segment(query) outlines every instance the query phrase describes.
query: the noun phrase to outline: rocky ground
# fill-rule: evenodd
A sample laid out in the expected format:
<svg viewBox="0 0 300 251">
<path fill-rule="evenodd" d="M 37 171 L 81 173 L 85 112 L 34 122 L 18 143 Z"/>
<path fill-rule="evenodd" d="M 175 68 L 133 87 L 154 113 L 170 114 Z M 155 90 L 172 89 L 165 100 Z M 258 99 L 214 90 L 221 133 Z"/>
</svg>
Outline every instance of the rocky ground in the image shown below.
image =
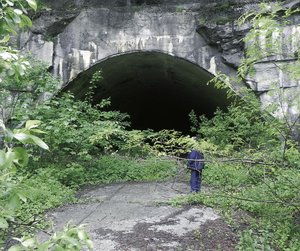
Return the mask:
<svg viewBox="0 0 300 251">
<path fill-rule="evenodd" d="M 163 203 L 172 198 L 186 194 L 189 190 L 188 185 L 184 183 L 124 183 L 104 186 L 90 187 L 82 190 L 79 195 L 82 202 L 78 204 L 67 205 L 49 213 L 49 217 L 54 220 L 56 228 L 59 229 L 65 224 L 70 221 L 76 224 L 87 224 L 87 228 L 94 243 L 96 251 L 105 250 L 105 251 L 116 250 L 187 250 L 234 250 L 237 238 L 235 234 L 227 223 L 223 220 L 219 214 L 212 209 L 202 206 L 172 207 Z"/>
</svg>

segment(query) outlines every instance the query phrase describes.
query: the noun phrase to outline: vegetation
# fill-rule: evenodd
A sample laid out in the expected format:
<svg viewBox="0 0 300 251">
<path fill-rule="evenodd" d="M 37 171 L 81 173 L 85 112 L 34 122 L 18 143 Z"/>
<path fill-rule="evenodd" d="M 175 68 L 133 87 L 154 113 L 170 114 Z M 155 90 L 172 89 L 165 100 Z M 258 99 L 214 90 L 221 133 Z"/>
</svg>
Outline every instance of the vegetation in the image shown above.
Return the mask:
<svg viewBox="0 0 300 251">
<path fill-rule="evenodd" d="M 30 67 L 29 63 L 18 51 L 11 48 L 8 44 L 10 40 L 10 34 L 16 34 L 17 29 L 26 27 L 31 25 L 31 21 L 27 15 L 28 12 L 27 7 L 36 10 L 36 2 L 33 0 L 19 1 L 9 0 L 1 0 L 0 17 L 0 79 L 1 91 L 0 95 L 1 101 L 0 134 L 0 227 L 0 248 L 6 250 L 67 250 L 79 250 L 85 246 L 92 250 L 92 244 L 87 235 L 81 226 L 75 227 L 67 227 L 62 234 L 55 234 L 49 241 L 40 244 L 35 240 L 31 238 L 14 239 L 19 241 L 21 245 L 13 245 L 12 241 L 14 237 L 18 237 L 27 233 L 31 228 L 35 228 L 38 223 L 36 219 L 37 214 L 48 207 L 55 206 L 64 201 L 68 193 L 63 193 L 51 194 L 55 189 L 49 193 L 49 186 L 58 189 L 61 185 L 54 181 L 48 181 L 46 184 L 41 182 L 41 177 L 28 179 L 24 176 L 20 174 L 18 169 L 27 166 L 29 160 L 30 154 L 28 150 L 30 145 L 34 145 L 45 150 L 49 149 L 45 142 L 35 135 L 45 133 L 37 128 L 41 121 L 33 120 L 28 120 L 24 126 L 11 130 L 5 126 L 5 122 L 10 119 L 12 110 L 17 106 L 24 108 L 25 103 L 29 104 L 34 100 L 35 96 L 27 97 L 20 102 L 19 97 L 19 92 L 26 92 L 29 90 L 35 93 L 42 92 L 43 85 L 38 86 L 31 77 L 27 83 L 26 73 Z M 41 202 L 41 196 L 45 195 L 47 190 L 48 200 Z M 27 194 L 23 191 L 26 186 L 31 193 Z M 5 105 L 10 104 L 11 100 L 13 101 L 13 109 Z M 48 83 L 46 78 L 40 82 L 46 81 Z M 41 189 L 33 191 L 38 188 Z"/>
<path fill-rule="evenodd" d="M 108 111 L 110 100 L 104 100 L 99 104 L 93 106 L 91 101 L 96 83 L 101 79 L 101 72 L 96 72 L 91 81 L 91 87 L 84 100 L 77 100 L 69 93 L 58 95 L 47 101 L 40 102 L 43 92 L 55 92 L 58 82 L 41 63 L 20 55 L 18 51 L 8 46 L 9 37 L 16 29 L 31 25 L 27 8 L 37 9 L 35 1 L 31 0 L 22 1 L 0 0 L 2 5 L 0 18 L 0 78 L 1 90 L 0 94 L 2 114 L 0 121 L 0 248 L 12 250 L 81 250 L 82 246 L 92 250 L 92 244 L 82 226 L 75 227 L 67 226 L 61 233 L 57 233 L 44 243 L 38 243 L 32 234 L 41 229 L 47 229 L 47 224 L 43 219 L 43 214 L 47 209 L 55 207 L 67 202 L 76 202 L 74 195 L 79 187 L 84 185 L 125 181 L 141 181 L 162 180 L 174 177 L 177 164 L 169 159 L 165 161 L 163 156 L 182 156 L 195 144 L 191 138 L 173 130 L 151 131 L 131 130 L 129 115 L 115 111 Z M 204 152 L 207 161 L 204 178 L 208 191 L 197 195 L 187 196 L 171 201 L 174 205 L 190 203 L 202 204 L 219 208 L 232 226 L 241 231 L 238 250 L 299 250 L 299 219 L 300 197 L 298 189 L 300 184 L 300 164 L 299 143 L 294 137 L 299 125 L 299 118 L 288 118 L 285 109 L 281 111 L 283 119 L 279 120 L 270 115 L 278 109 L 271 106 L 262 111 L 260 104 L 254 94 L 246 89 L 240 89 L 236 101 L 229 107 L 227 112 L 216 111 L 214 118 L 210 119 L 191 113 L 190 118 L 193 125 L 192 132 L 198 136 L 197 146 Z M 223 75 L 218 75 L 213 82 L 217 88 L 226 88 L 231 97 L 236 95 L 227 84 L 232 81 L 243 81 L 254 73 L 256 65 L 261 60 L 278 52 L 271 39 L 262 46 L 256 38 L 263 35 L 269 38 L 272 30 L 281 31 L 281 27 L 295 11 L 274 5 L 272 9 L 262 3 L 260 12 L 251 12 L 240 18 L 241 22 L 250 21 L 254 27 L 244 41 L 248 44 L 247 54 L 239 70 L 239 79 L 232 80 Z M 294 66 L 282 69 L 292 73 L 293 77 L 298 77 L 298 68 Z M 274 95 L 283 96 L 281 88 L 274 88 Z M 236 212 L 240 213 L 244 219 L 236 218 Z M 12 240 L 16 240 L 20 243 L 13 246 Z M 262 48 L 273 48 L 263 52 Z M 283 97 L 280 102 L 287 102 Z"/>
<path fill-rule="evenodd" d="M 242 100 L 238 100 L 229 107 L 227 113 L 217 111 L 213 119 L 209 120 L 204 117 L 197 118 L 194 113 L 189 114 L 194 125 L 193 131 L 197 132 L 201 138 L 199 143 L 206 154 L 208 162 L 204 177 L 204 182 L 209 188 L 207 192 L 196 195 L 179 198 L 170 203 L 175 204 L 202 204 L 220 209 L 229 222 L 241 234 L 237 250 L 299 250 L 300 231 L 299 226 L 300 195 L 298 190 L 300 183 L 300 143 L 294 132 L 299 132 L 299 117 L 289 117 L 284 107 L 289 106 L 300 108 L 298 92 L 286 99 L 284 91 L 276 80 L 274 84 L 273 99 L 278 101 L 279 106 L 270 105 L 262 110 L 256 96 L 247 89 L 239 89 L 238 93 Z M 263 3 L 260 10 L 248 13 L 240 18 L 241 23 L 248 21 L 254 26 L 245 39 L 247 46 L 246 56 L 238 70 L 239 75 L 237 79 L 230 79 L 226 76 L 221 74 L 212 81 L 217 88 L 226 88 L 230 97 L 235 95 L 228 83 L 242 81 L 256 74 L 255 70 L 260 61 L 273 56 L 279 56 L 282 51 L 282 44 L 278 43 L 279 39 L 274 40 L 274 31 L 277 39 L 284 30 L 283 26 L 289 22 L 291 15 L 299 10 L 286 9 L 277 4 L 271 5 Z M 295 58 L 295 64 L 283 66 L 279 69 L 290 75 L 290 78 L 298 77 L 299 63 L 299 58 Z M 281 119 L 277 119 L 269 114 L 281 114 Z M 287 38 L 287 42 L 292 41 L 293 37 Z"/>
<path fill-rule="evenodd" d="M 299 219 L 300 197 L 298 189 L 300 182 L 300 158 L 298 144 L 290 139 L 285 148 L 278 135 L 277 128 L 281 128 L 280 121 L 272 121 L 273 125 L 270 127 L 271 123 L 252 116 L 260 111 L 253 111 L 253 106 L 245 104 L 240 105 L 236 104 L 230 107 L 228 113 L 217 112 L 212 120 L 202 119 L 201 127 L 198 132 L 202 137 L 199 143 L 206 154 L 207 163 L 203 178 L 204 186 L 209 186 L 208 190 L 200 194 L 178 198 L 170 203 L 174 205 L 191 204 L 201 204 L 220 209 L 231 225 L 240 232 L 241 238 L 237 250 L 299 250 Z M 283 148 L 287 149 L 283 155 Z"/>
</svg>

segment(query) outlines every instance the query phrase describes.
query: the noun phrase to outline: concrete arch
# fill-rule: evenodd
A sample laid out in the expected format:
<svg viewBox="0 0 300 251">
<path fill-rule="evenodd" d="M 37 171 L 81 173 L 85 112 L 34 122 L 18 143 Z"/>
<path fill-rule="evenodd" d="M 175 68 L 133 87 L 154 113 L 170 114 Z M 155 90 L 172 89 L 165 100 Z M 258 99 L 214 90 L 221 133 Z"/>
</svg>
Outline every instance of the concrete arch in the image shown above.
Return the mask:
<svg viewBox="0 0 300 251">
<path fill-rule="evenodd" d="M 46 61 L 53 71 L 65 84 L 98 62 L 123 53 L 157 51 L 181 58 L 193 63 L 213 74 L 221 72 L 234 77 L 240 61 L 243 57 L 245 48 L 242 42 L 250 27 L 246 25 L 242 27 L 237 26 L 233 20 L 248 9 L 253 8 L 257 1 L 241 1 L 241 5 L 233 5 L 230 10 L 224 9 L 214 13 L 214 9 L 221 1 L 178 0 L 140 1 L 127 0 L 95 1 L 62 0 L 59 2 L 47 1 L 53 4 L 53 10 L 43 12 L 34 22 L 30 32 L 20 34 L 20 48 L 30 51 L 39 59 Z M 286 26 L 280 39 L 284 44 L 282 54 L 259 62 L 255 65 L 256 73 L 248 78 L 246 83 L 258 96 L 263 107 L 276 103 L 278 108 L 274 116 L 281 117 L 287 116 L 293 123 L 299 121 L 300 109 L 298 103 L 299 97 L 300 83 L 299 79 L 292 79 L 281 70 L 288 66 L 292 66 L 296 61 L 294 50 L 298 42 L 290 38 L 290 34 L 297 38 L 299 33 L 299 18 L 295 18 L 291 25 Z M 282 90 L 284 96 L 276 97 L 272 94 L 274 81 Z"/>
<path fill-rule="evenodd" d="M 70 89 L 75 92 L 78 99 L 85 90 L 84 84 L 79 82 L 87 76 L 91 76 L 93 70 L 102 67 L 109 69 L 112 61 L 117 66 L 121 58 L 129 62 L 140 55 L 148 55 L 154 63 L 154 56 L 159 64 L 166 73 L 167 64 L 162 63 L 167 60 L 174 72 L 175 81 L 166 76 L 162 77 L 162 73 L 156 67 L 155 74 L 148 73 L 145 59 L 140 60 L 135 69 L 141 66 L 148 79 L 153 79 L 155 75 L 161 76 L 168 84 L 160 85 L 156 84 L 150 91 L 147 84 L 138 92 L 133 92 L 136 96 L 129 96 L 122 104 L 115 101 L 123 99 L 118 93 L 128 93 L 127 89 L 105 95 L 100 90 L 95 92 L 99 95 L 95 100 L 111 96 L 113 108 L 126 112 L 131 115 L 134 129 L 145 128 L 147 124 L 152 129 L 172 128 L 179 121 L 183 121 L 181 125 L 173 128 L 185 131 L 189 129 L 188 114 L 193 107 L 201 114 L 212 115 L 218 105 L 226 107 L 225 101 L 218 100 L 218 94 L 214 92 L 212 88 L 204 88 L 206 84 L 201 85 L 204 92 L 209 94 L 200 98 L 193 91 L 192 86 L 196 86 L 197 76 L 205 76 L 206 81 L 218 71 L 233 71 L 223 63 L 221 52 L 196 31 L 199 24 L 199 14 L 200 2 L 190 5 L 186 5 L 182 11 L 178 11 L 176 5 L 132 7 L 107 7 L 101 6 L 93 8 L 80 9 L 76 16 L 70 16 L 70 22 L 62 28 L 56 27 L 55 23 L 47 23 L 47 15 L 35 21 L 35 26 L 39 29 L 48 25 L 48 30 L 55 34 L 55 39 L 46 41 L 42 34 L 23 34 L 21 39 L 26 49 L 31 51 L 44 61 L 48 61 L 54 73 L 62 79 L 63 86 L 68 83 L 64 90 Z M 154 108 L 149 108 L 151 101 L 144 103 L 138 103 L 140 107 L 144 107 L 150 118 L 162 114 L 157 121 L 166 121 L 159 124 L 151 125 L 152 119 L 142 124 L 138 123 L 145 112 L 141 111 L 139 116 L 133 105 L 130 105 L 128 100 L 138 99 L 137 95 L 143 98 L 139 101 L 147 100 L 146 91 L 152 92 L 152 96 L 160 97 L 155 104 Z M 104 81 L 112 83 L 124 83 L 126 78 L 119 74 L 107 74 L 103 69 Z M 129 90 L 137 89 L 138 77 L 134 77 Z M 180 75 L 180 65 L 193 73 Z M 126 64 L 120 66 L 132 75 L 135 70 L 128 68 Z M 113 84 L 103 84 L 114 91 Z M 183 82 L 189 83 L 190 88 L 184 88 Z M 172 95 L 167 92 L 167 87 L 177 91 L 172 91 Z M 163 118 L 163 114 L 173 114 L 167 118 Z M 58 34 L 52 32 L 59 28 Z M 176 117 L 175 110 L 181 115 Z M 163 101 L 163 94 L 168 98 Z M 188 105 L 180 106 L 181 103 L 187 103 Z M 155 68 L 153 63 L 149 63 L 151 67 Z M 84 88 L 77 92 L 76 88 Z M 202 100 L 198 105 L 196 100 Z M 152 81 L 158 83 L 157 78 Z M 189 98 L 193 101 L 186 102 Z M 142 121 L 147 121 L 144 116 Z M 171 83 L 177 83 L 171 87 Z M 115 84 L 116 88 L 121 85 Z M 130 86 L 128 81 L 127 85 L 122 86 Z"/>
<path fill-rule="evenodd" d="M 104 98 L 111 97 L 112 105 L 112 109 L 128 113 L 131 117 L 132 125 L 133 129 L 152 129 L 156 130 L 167 129 L 176 129 L 188 134 L 190 128 L 190 124 L 188 115 L 192 109 L 199 115 L 205 115 L 211 118 L 218 107 L 226 109 L 230 102 L 227 98 L 225 91 L 217 90 L 212 86 L 206 83 L 214 76 L 206 70 L 191 62 L 185 59 L 156 51 L 149 51 L 145 52 L 136 52 L 124 53 L 108 57 L 104 60 L 100 60 L 88 69 L 82 72 L 65 86 L 63 91 L 72 91 L 77 99 L 83 99 L 89 88 L 89 83 L 94 72 L 102 70 L 103 79 L 96 88 L 93 100 L 95 104 Z"/>
<path fill-rule="evenodd" d="M 63 84 L 63 88 L 64 88 L 77 79 L 81 78 L 82 74 L 86 75 L 86 72 L 88 72 L 95 67 L 98 67 L 95 65 L 100 65 L 115 58 L 120 58 L 123 56 L 128 56 L 138 54 L 142 55 L 159 54 L 168 56 L 181 61 L 185 61 L 187 63 L 191 64 L 200 69 L 208 75 L 212 77 L 215 75 L 215 71 L 212 72 L 212 70 L 203 68 L 203 67 L 192 60 L 188 58 L 181 57 L 170 52 L 157 49 L 152 49 L 154 50 L 130 50 L 110 55 L 97 61 L 92 63 L 89 67 L 81 71 L 76 75 L 75 75 L 71 78 L 67 82 Z"/>
<path fill-rule="evenodd" d="M 205 38 L 197 32 L 199 14 L 198 10 L 195 6 L 187 11 L 176 11 L 175 6 L 171 8 L 154 6 L 150 6 L 146 8 L 105 8 L 101 7 L 95 8 L 82 9 L 74 18 L 53 40 L 45 41 L 43 34 L 22 34 L 21 43 L 26 49 L 31 51 L 44 61 L 48 61 L 53 68 L 53 72 L 62 79 L 63 83 L 65 83 L 76 77 L 79 73 L 87 69 L 97 62 L 111 56 L 138 51 L 160 51 L 164 53 L 183 58 L 197 64 L 213 74 L 218 70 L 222 71 L 233 70 L 226 66 L 221 59 L 221 54 L 215 47 L 211 46 Z M 47 26 L 45 18 L 35 22 L 36 26 Z M 50 31 L 60 28 L 58 27 L 52 27 Z"/>
</svg>

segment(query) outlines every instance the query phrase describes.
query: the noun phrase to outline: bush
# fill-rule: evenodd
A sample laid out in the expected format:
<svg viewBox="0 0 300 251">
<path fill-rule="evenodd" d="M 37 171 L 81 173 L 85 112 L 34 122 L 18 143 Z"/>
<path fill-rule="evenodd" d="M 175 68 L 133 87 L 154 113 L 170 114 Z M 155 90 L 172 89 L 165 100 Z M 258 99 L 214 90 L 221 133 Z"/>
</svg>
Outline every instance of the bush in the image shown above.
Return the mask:
<svg viewBox="0 0 300 251">
<path fill-rule="evenodd" d="M 85 184 L 94 184 L 118 182 L 131 181 L 143 181 L 166 180 L 170 178 L 174 173 L 177 163 L 172 161 L 154 158 L 145 158 L 147 159 L 128 157 L 115 154 L 113 155 L 104 155 L 90 163 L 90 165 L 84 166 L 74 162 L 66 165 L 62 164 L 47 164 L 43 167 L 36 170 L 36 172 L 50 179 L 58 181 L 64 185 L 73 188 L 77 188 Z"/>
<path fill-rule="evenodd" d="M 74 200 L 75 191 L 63 185 L 59 182 L 51 177 L 51 174 L 44 171 L 39 174 L 29 178 L 25 178 L 10 192 L 16 194 L 22 194 L 23 201 L 16 211 L 14 219 L 10 224 L 9 229 L 3 229 L 0 233 L 0 240 L 8 242 L 12 236 L 16 237 L 22 235 L 36 232 L 46 226 L 43 214 L 47 210 L 61 205 L 67 202 L 75 201 Z M 2 202 L 5 203 L 5 201 L 0 201 L 0 206 Z"/>
</svg>

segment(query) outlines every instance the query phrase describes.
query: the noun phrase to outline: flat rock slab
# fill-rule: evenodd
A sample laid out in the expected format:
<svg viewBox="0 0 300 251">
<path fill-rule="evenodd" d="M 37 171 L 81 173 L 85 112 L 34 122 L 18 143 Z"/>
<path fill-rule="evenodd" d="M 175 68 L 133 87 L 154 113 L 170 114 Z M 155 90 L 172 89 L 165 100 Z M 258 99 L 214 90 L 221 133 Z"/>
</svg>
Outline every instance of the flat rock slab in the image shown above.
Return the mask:
<svg viewBox="0 0 300 251">
<path fill-rule="evenodd" d="M 219 215 L 210 208 L 197 206 L 181 207 L 173 207 L 160 203 L 183 194 L 187 194 L 189 188 L 187 184 L 181 183 L 123 183 L 84 189 L 80 193 L 80 197 L 83 202 L 79 204 L 67 205 L 49 213 L 49 217 L 53 220 L 57 229 L 61 229 L 66 223 L 71 222 L 74 224 L 87 224 L 87 229 L 94 243 L 95 250 L 103 250 L 107 251 L 114 250 L 208 250 L 201 239 L 201 228 L 216 222 L 220 219 Z M 224 250 L 231 250 L 231 248 L 225 248 Z M 216 227 L 220 229 L 220 224 Z"/>
</svg>

